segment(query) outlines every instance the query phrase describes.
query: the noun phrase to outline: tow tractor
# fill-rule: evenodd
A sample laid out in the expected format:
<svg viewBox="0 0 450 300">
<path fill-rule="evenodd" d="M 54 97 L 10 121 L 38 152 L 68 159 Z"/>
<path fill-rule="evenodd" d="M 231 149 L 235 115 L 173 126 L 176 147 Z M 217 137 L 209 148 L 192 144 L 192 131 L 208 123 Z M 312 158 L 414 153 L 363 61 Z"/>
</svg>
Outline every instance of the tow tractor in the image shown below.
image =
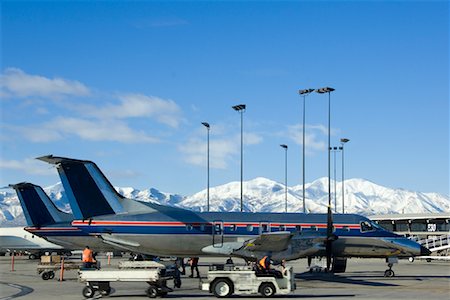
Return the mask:
<svg viewBox="0 0 450 300">
<path fill-rule="evenodd" d="M 239 295 L 243 295 L 260 294 L 264 297 L 270 297 L 276 294 L 288 294 L 294 291 L 296 287 L 293 269 L 291 266 L 286 268 L 285 274 L 280 276 L 276 276 L 273 274 L 259 274 L 253 270 L 251 266 L 243 266 L 211 265 L 206 280 L 201 281 L 201 289 L 209 292 L 220 298 L 224 297 L 228 297 L 234 294 Z"/>
<path fill-rule="evenodd" d="M 109 295 L 111 291 L 110 282 L 146 282 L 150 285 L 146 290 L 147 297 L 154 298 L 158 296 L 162 297 L 173 290 L 167 287 L 167 280 L 174 278 L 173 270 L 167 269 L 165 265 L 151 261 L 141 261 L 137 262 L 121 262 L 119 265 L 119 269 L 109 270 L 79 270 L 79 281 L 87 283 L 82 292 L 83 296 L 87 298 L 92 298 L 97 290 L 101 295 L 105 296 Z"/>
</svg>

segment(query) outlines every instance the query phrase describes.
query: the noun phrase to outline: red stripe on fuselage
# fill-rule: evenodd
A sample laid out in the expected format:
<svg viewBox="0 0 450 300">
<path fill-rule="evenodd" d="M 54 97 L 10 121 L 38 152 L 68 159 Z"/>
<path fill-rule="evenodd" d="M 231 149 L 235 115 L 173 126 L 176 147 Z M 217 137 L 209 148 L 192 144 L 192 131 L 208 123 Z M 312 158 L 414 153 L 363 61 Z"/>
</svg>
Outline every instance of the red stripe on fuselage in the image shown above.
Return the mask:
<svg viewBox="0 0 450 300">
<path fill-rule="evenodd" d="M 71 222 L 73 226 L 102 226 L 106 225 L 115 226 L 184 226 L 189 225 L 198 226 L 202 225 L 207 226 L 213 226 L 214 222 L 208 223 L 195 223 L 197 222 L 190 223 L 188 222 L 186 223 L 174 221 L 159 222 L 153 221 L 102 221 L 98 220 L 86 221 L 77 221 L 79 220 Z M 223 226 L 235 226 L 240 227 L 253 226 L 258 227 L 262 224 L 267 224 L 273 227 L 285 226 L 286 227 L 291 227 L 301 226 L 302 228 L 306 228 L 314 226 L 318 228 L 326 228 L 328 224 L 324 223 L 290 223 L 286 224 L 282 223 L 276 223 L 264 222 L 260 223 L 248 222 L 241 222 L 237 223 L 225 222 Z M 342 228 L 346 227 L 352 229 L 358 229 L 360 228 L 359 224 L 334 224 L 334 228 Z"/>
</svg>

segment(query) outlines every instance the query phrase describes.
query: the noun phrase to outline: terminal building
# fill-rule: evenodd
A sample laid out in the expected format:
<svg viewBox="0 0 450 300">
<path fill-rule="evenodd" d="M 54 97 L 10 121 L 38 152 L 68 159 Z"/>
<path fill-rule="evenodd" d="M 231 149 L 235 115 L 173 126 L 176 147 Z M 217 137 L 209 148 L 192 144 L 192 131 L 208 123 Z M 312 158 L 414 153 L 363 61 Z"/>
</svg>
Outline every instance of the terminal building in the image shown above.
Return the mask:
<svg viewBox="0 0 450 300">
<path fill-rule="evenodd" d="M 450 213 L 435 213 L 431 214 L 402 214 L 376 215 L 368 217 L 384 228 L 401 235 L 407 236 L 423 245 L 432 251 L 434 255 L 450 255 L 450 247 L 449 243 L 450 237 Z"/>
</svg>

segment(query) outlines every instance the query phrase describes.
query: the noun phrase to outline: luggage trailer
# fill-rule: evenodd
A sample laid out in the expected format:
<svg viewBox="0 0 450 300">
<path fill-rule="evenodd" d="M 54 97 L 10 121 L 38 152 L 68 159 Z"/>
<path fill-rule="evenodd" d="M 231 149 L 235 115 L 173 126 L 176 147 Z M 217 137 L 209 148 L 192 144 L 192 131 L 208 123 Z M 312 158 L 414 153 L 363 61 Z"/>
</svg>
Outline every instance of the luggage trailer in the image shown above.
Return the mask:
<svg viewBox="0 0 450 300">
<path fill-rule="evenodd" d="M 147 296 L 151 298 L 162 297 L 173 290 L 167 286 L 167 280 L 174 278 L 172 274 L 166 268 L 163 264 L 156 263 L 156 262 L 147 261 L 145 262 L 124 262 L 119 265 L 119 269 L 109 270 L 79 270 L 79 282 L 85 282 L 86 284 L 82 291 L 82 295 L 87 298 L 92 298 L 98 290 L 101 295 L 105 296 L 109 295 L 111 291 L 110 282 L 146 282 L 150 285 L 146 290 Z"/>
</svg>

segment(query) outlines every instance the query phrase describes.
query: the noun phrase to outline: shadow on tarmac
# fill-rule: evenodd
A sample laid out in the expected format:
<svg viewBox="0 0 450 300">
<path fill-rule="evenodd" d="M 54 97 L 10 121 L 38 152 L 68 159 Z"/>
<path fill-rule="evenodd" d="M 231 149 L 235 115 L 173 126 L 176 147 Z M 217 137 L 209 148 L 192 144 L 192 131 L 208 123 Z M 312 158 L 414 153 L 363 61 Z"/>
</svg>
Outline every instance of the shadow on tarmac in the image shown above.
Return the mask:
<svg viewBox="0 0 450 300">
<path fill-rule="evenodd" d="M 374 278 L 374 276 L 365 276 L 368 278 L 364 278 L 364 276 L 359 276 L 363 279 L 358 279 L 346 277 L 330 273 L 312 273 L 306 272 L 304 273 L 299 273 L 295 274 L 295 279 L 313 280 L 317 280 L 329 282 L 333 282 L 351 284 L 357 285 L 372 286 L 399 286 L 395 284 L 380 282 L 376 282 L 367 280 L 368 279 L 387 279 L 381 275 L 379 278 Z"/>
</svg>

